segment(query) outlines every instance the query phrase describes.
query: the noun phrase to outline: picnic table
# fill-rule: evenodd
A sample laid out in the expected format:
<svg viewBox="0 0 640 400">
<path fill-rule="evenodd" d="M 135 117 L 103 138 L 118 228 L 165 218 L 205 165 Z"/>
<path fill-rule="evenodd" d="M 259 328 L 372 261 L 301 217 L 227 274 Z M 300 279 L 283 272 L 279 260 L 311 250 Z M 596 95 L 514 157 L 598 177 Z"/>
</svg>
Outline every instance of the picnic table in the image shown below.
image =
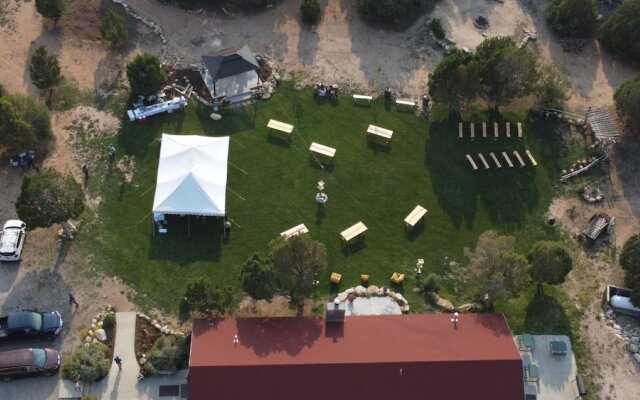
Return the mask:
<svg viewBox="0 0 640 400">
<path fill-rule="evenodd" d="M 482 153 L 478 153 L 478 155 L 485 168 L 486 169 L 490 169 L 490 167 L 483 155 Z"/>
<path fill-rule="evenodd" d="M 472 155 L 467 154 L 466 157 L 470 164 L 471 164 L 473 171 L 478 170 L 478 168 L 475 162 L 471 156 Z"/>
<path fill-rule="evenodd" d="M 525 164 L 522 158 L 518 152 L 517 151 L 513 151 L 514 156 L 515 155 L 521 166 L 521 167 L 525 167 Z"/>
<path fill-rule="evenodd" d="M 417 223 L 421 221 L 427 212 L 427 210 L 418 204 L 404 220 L 405 224 L 405 230 L 414 228 Z"/>
<path fill-rule="evenodd" d="M 286 240 L 291 237 L 294 236 L 304 233 L 308 233 L 309 232 L 307 227 L 302 223 L 285 231 L 280 234 Z"/>
<path fill-rule="evenodd" d="M 314 142 L 312 142 L 309 148 L 310 155 L 315 155 L 326 160 L 329 162 L 333 162 L 334 157 L 337 149 L 327 146 Z"/>
<path fill-rule="evenodd" d="M 348 245 L 354 242 L 359 239 L 363 239 L 368 228 L 360 221 L 340 233 L 343 245 Z"/>
<path fill-rule="evenodd" d="M 567 353 L 567 344 L 563 341 L 550 341 L 549 348 L 550 346 L 550 351 L 552 355 L 558 355 L 565 356 Z"/>
<path fill-rule="evenodd" d="M 294 127 L 293 125 L 287 124 L 276 120 L 270 119 L 267 126 L 269 130 L 269 134 L 271 135 L 275 134 L 286 140 L 290 140 L 292 131 Z"/>
<path fill-rule="evenodd" d="M 533 166 L 537 166 L 537 162 L 536 161 L 532 155 L 529 150 L 525 150 L 525 154 L 527 155 Z"/>
<path fill-rule="evenodd" d="M 513 166 L 512 162 L 508 156 L 506 152 L 502 152 L 502 154 L 505 160 L 511 169 Z"/>
<path fill-rule="evenodd" d="M 501 168 L 501 165 L 495 154 L 492 152 L 491 151 L 490 155 L 497 167 L 497 168 Z"/>
<path fill-rule="evenodd" d="M 366 134 L 368 138 L 376 137 L 380 139 L 390 145 L 393 135 L 393 131 L 388 129 L 383 128 L 373 125 L 369 125 Z"/>
<path fill-rule="evenodd" d="M 535 350 L 535 340 L 533 336 L 529 334 L 523 334 L 518 337 L 518 348 L 523 351 L 530 351 Z"/>
</svg>

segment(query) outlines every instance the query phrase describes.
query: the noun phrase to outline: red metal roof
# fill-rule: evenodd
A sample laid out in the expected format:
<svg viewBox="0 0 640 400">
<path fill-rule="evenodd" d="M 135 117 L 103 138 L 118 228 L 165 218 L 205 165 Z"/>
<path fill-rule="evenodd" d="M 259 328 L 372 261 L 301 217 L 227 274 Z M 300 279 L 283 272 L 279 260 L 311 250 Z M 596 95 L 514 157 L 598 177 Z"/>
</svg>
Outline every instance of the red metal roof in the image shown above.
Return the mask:
<svg viewBox="0 0 640 400">
<path fill-rule="evenodd" d="M 218 320 L 211 326 L 207 320 L 194 320 L 189 379 L 189 398 L 193 400 L 228 399 L 323 399 L 349 399 L 355 396 L 393 396 L 398 399 L 427 398 L 431 400 L 483 399 L 522 400 L 524 396 L 521 358 L 504 317 L 496 314 L 461 314 L 455 330 L 450 314 L 415 314 L 395 316 L 363 316 L 346 318 L 344 325 L 325 326 L 322 318 L 243 318 Z M 238 343 L 233 342 L 237 334 Z"/>
</svg>

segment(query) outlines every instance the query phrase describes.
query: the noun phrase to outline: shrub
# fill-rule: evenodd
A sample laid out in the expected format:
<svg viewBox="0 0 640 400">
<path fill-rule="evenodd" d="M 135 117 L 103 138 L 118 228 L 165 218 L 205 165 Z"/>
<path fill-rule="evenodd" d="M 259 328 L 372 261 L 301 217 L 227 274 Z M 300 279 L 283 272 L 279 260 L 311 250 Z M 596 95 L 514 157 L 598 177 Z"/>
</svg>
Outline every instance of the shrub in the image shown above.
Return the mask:
<svg viewBox="0 0 640 400">
<path fill-rule="evenodd" d="M 111 314 L 107 314 L 102 320 L 103 324 L 102 326 L 105 330 L 110 328 L 114 326 L 115 324 L 115 315 Z"/>
<path fill-rule="evenodd" d="M 430 273 L 426 278 L 424 284 L 424 291 L 427 292 L 437 292 L 440 286 L 440 282 L 439 278 L 436 274 L 432 273 Z"/>
<path fill-rule="evenodd" d="M 640 28 L 640 0 L 625 0 L 613 13 L 602 26 L 600 33 L 600 40 L 604 47 L 611 51 L 616 53 L 621 56 L 637 62 L 640 61 Z"/>
<path fill-rule="evenodd" d="M 122 44 L 128 39 L 128 31 L 125 25 L 123 17 L 110 10 L 110 11 L 101 18 L 100 27 L 101 36 L 106 40 L 112 43 L 113 46 L 117 46 Z"/>
<path fill-rule="evenodd" d="M 165 72 L 161 67 L 158 57 L 152 54 L 144 53 L 136 56 L 133 60 L 128 63 L 126 68 L 127 72 L 127 76 L 130 86 L 132 94 L 136 96 L 139 95 L 147 96 L 155 93 L 163 87 L 167 82 L 167 76 Z"/>
<path fill-rule="evenodd" d="M 62 373 L 64 378 L 74 381 L 89 382 L 93 382 L 102 379 L 108 372 L 110 368 L 110 360 L 107 359 L 107 352 L 108 348 L 103 344 L 95 343 L 88 346 L 81 346 L 69 357 L 65 359 L 62 365 Z"/>
<path fill-rule="evenodd" d="M 429 23 L 429 28 L 434 34 L 436 38 L 441 40 L 445 38 L 446 34 L 445 30 L 443 27 L 439 18 L 433 18 Z"/>
<path fill-rule="evenodd" d="M 300 8 L 303 22 L 310 24 L 314 24 L 318 22 L 321 18 L 321 12 L 322 12 L 319 0 L 302 0 Z"/>
<path fill-rule="evenodd" d="M 597 17 L 598 13 L 596 0 L 552 0 L 548 5 L 546 11 L 546 17 L 548 22 L 556 33 L 563 36 L 586 36 L 590 35 L 595 31 L 597 24 Z"/>
<path fill-rule="evenodd" d="M 637 307 L 635 308 L 640 308 L 640 286 L 639 286 L 637 287 L 636 287 L 631 291 L 630 300 L 633 306 Z"/>
<path fill-rule="evenodd" d="M 166 371 L 175 372 L 177 369 L 185 366 L 184 360 L 186 355 L 188 355 L 188 347 L 185 346 L 186 340 L 184 337 L 164 336 L 159 337 L 152 348 L 147 355 L 147 360 L 144 366 L 145 374 L 154 374 L 160 371 Z"/>
</svg>

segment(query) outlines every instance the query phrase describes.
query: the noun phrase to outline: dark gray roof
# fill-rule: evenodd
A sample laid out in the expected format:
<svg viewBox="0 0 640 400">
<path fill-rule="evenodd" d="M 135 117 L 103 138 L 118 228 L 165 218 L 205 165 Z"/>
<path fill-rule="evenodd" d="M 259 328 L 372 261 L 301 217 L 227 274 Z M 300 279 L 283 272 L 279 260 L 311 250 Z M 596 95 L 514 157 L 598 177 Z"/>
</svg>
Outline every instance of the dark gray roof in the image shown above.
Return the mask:
<svg viewBox="0 0 640 400">
<path fill-rule="evenodd" d="M 260 68 L 252 52 L 248 46 L 245 44 L 231 48 L 227 48 L 207 56 L 202 56 L 202 61 L 211 76 L 214 80 L 219 80 L 253 70 L 258 71 Z"/>
</svg>

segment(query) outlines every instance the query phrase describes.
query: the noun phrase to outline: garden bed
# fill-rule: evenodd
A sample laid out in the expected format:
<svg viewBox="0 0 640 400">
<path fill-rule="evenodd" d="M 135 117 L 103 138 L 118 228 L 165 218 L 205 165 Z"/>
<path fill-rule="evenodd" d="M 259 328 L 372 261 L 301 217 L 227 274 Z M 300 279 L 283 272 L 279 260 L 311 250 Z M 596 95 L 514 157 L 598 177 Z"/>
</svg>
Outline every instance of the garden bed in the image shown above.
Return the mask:
<svg viewBox="0 0 640 400">
<path fill-rule="evenodd" d="M 161 333 L 152 323 L 143 318 L 139 315 L 136 316 L 135 341 L 135 352 L 137 360 L 140 366 L 140 358 L 150 350 Z"/>
</svg>

